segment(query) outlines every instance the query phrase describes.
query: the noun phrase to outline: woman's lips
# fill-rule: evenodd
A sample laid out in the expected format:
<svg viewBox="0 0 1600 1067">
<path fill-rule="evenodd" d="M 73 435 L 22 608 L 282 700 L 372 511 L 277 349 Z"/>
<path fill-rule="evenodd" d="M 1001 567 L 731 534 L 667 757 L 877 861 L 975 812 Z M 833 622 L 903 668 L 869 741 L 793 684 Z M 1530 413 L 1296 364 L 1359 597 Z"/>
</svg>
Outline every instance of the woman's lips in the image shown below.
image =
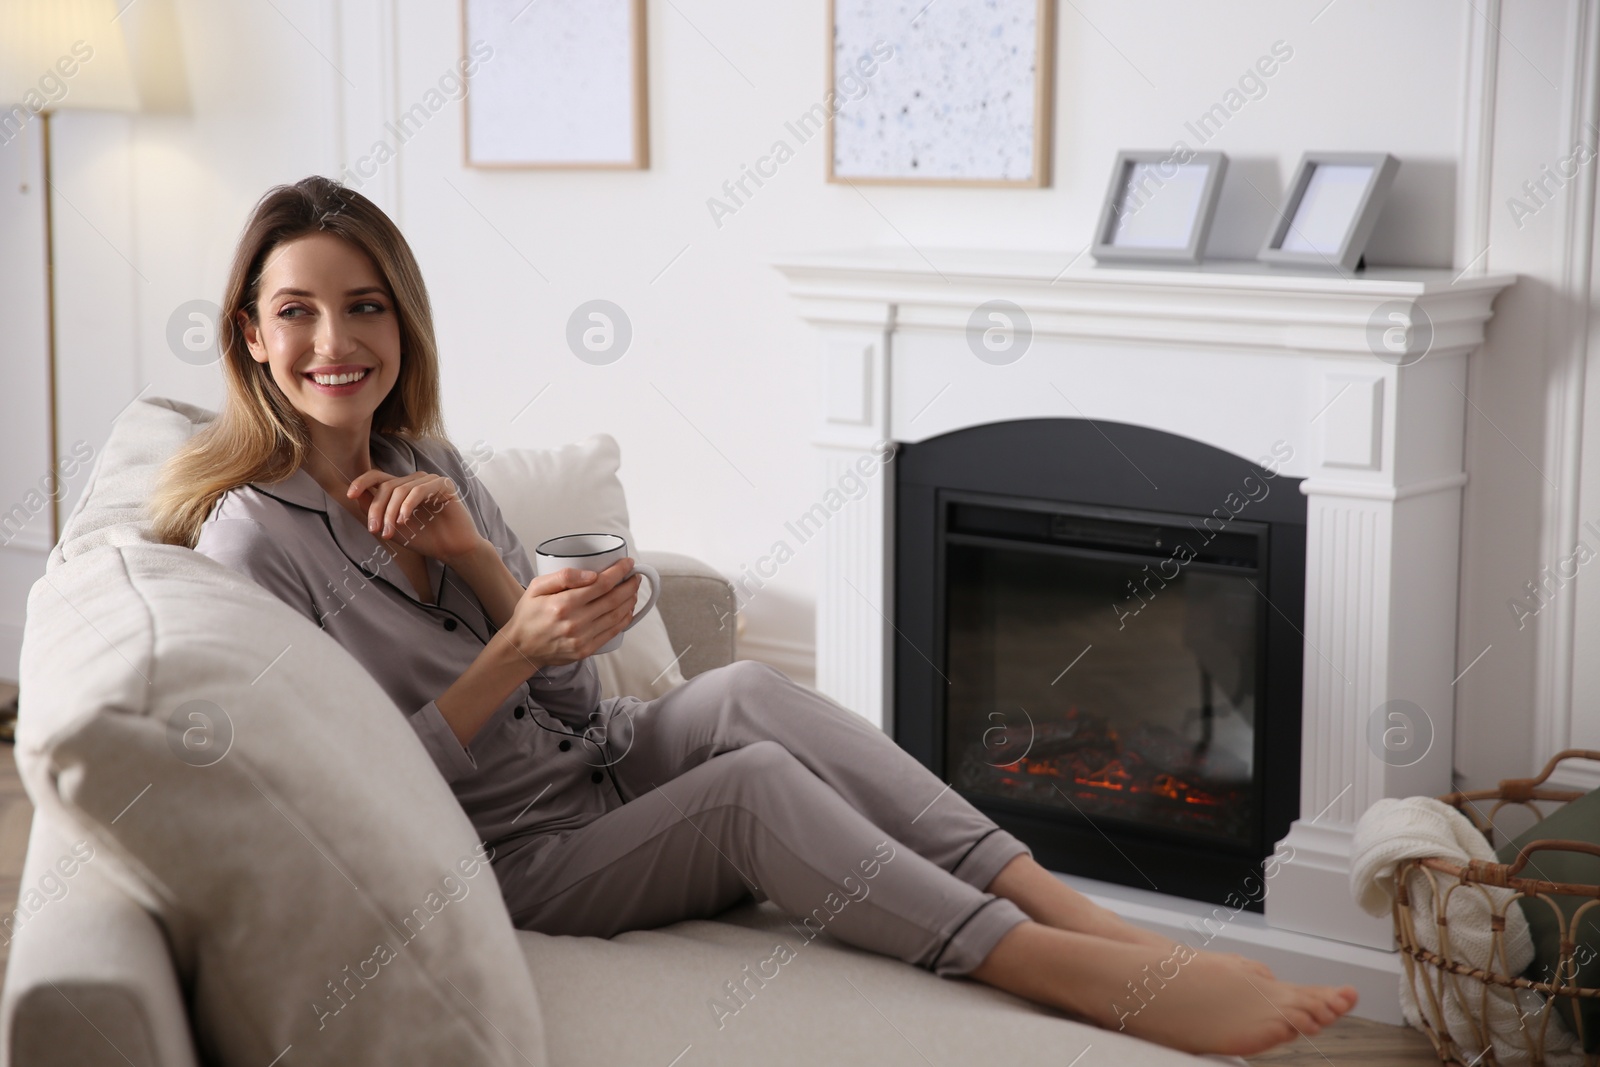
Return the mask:
<svg viewBox="0 0 1600 1067">
<path fill-rule="evenodd" d="M 321 366 L 314 371 L 308 371 L 304 376 L 311 387 L 327 397 L 346 397 L 360 389 L 373 374 L 372 366 Z"/>
</svg>

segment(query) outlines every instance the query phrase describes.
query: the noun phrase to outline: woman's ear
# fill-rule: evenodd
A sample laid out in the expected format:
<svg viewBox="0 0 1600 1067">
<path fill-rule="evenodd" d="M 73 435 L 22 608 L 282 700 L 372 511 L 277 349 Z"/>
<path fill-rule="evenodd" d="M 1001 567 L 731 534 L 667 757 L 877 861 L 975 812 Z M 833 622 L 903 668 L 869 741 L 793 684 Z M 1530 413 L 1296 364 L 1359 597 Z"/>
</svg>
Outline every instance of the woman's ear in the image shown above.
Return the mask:
<svg viewBox="0 0 1600 1067">
<path fill-rule="evenodd" d="M 247 312 L 240 310 L 237 314 L 237 325 L 252 358 L 259 363 L 268 363 L 268 355 L 261 343 L 258 325 L 250 317 Z"/>
</svg>

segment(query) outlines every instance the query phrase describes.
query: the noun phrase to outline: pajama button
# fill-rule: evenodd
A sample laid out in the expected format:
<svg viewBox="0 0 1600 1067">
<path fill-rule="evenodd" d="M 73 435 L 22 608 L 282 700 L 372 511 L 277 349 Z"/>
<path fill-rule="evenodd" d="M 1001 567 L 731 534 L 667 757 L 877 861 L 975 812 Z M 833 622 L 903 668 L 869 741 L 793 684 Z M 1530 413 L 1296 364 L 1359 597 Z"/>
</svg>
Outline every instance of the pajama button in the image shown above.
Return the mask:
<svg viewBox="0 0 1600 1067">
<path fill-rule="evenodd" d="M 520 705 L 515 708 L 513 713 L 515 718 L 520 719 L 524 717 L 526 713 L 525 706 Z"/>
<path fill-rule="evenodd" d="M 443 622 L 444 628 L 448 631 L 454 631 L 457 627 L 457 621 L 453 618 L 446 618 Z"/>
<path fill-rule="evenodd" d="M 571 747 L 571 742 L 568 740 L 562 740 L 559 744 L 559 749 L 562 751 L 568 751 Z"/>
<path fill-rule="evenodd" d="M 603 781 L 604 775 L 598 770 L 591 773 L 591 781 L 595 783 L 599 783 Z"/>
</svg>

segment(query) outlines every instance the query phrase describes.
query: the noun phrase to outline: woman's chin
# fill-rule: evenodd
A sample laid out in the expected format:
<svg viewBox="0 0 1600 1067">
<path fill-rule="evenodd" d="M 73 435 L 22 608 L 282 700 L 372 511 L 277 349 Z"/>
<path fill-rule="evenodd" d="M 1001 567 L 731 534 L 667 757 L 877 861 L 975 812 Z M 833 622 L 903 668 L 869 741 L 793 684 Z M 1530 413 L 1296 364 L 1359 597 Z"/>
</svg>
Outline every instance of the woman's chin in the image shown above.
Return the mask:
<svg viewBox="0 0 1600 1067">
<path fill-rule="evenodd" d="M 369 426 L 375 409 L 374 405 L 349 401 L 320 398 L 314 403 L 301 407 L 301 413 L 308 419 L 330 430 L 351 430 Z"/>
</svg>

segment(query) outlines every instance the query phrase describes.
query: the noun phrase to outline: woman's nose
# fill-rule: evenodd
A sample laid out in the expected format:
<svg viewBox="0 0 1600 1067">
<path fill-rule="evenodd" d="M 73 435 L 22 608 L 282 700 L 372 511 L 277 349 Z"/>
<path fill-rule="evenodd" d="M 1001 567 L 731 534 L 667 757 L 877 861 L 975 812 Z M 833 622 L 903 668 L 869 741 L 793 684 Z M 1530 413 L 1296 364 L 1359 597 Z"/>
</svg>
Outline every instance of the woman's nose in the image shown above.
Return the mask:
<svg viewBox="0 0 1600 1067">
<path fill-rule="evenodd" d="M 325 357 L 345 354 L 353 348 L 353 339 L 351 331 L 339 315 L 323 315 L 318 324 L 315 339 L 315 346 L 318 354 Z"/>
</svg>

